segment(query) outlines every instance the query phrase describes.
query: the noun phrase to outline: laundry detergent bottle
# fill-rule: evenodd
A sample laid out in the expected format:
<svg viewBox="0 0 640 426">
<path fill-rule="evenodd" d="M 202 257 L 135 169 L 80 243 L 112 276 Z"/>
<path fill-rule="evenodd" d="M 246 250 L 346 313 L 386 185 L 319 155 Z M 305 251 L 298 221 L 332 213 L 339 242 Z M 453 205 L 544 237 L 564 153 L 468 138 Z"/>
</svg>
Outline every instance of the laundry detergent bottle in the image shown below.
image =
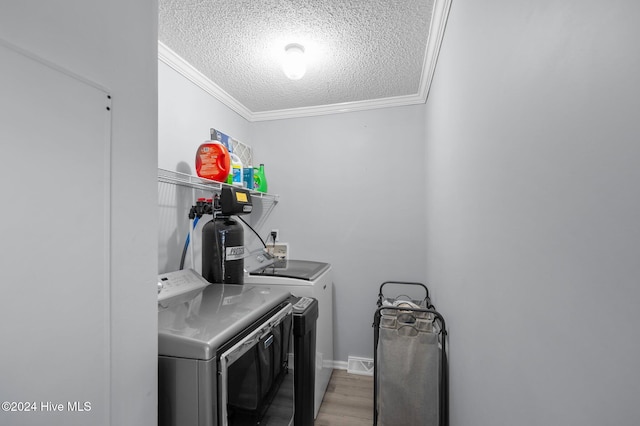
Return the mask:
<svg viewBox="0 0 640 426">
<path fill-rule="evenodd" d="M 243 186 L 243 166 L 242 162 L 238 156 L 234 153 L 230 153 L 231 163 L 231 170 L 228 178 L 227 183 L 239 186 Z"/>
<path fill-rule="evenodd" d="M 218 141 L 207 141 L 200 145 L 197 151 L 195 161 L 197 175 L 203 178 L 213 180 L 224 183 L 231 170 L 230 156 L 226 147 Z"/>
<path fill-rule="evenodd" d="M 264 164 L 260 164 L 259 168 L 254 168 L 254 189 L 260 192 L 267 193 L 268 189 L 267 180 L 265 174 L 264 168 Z"/>
</svg>

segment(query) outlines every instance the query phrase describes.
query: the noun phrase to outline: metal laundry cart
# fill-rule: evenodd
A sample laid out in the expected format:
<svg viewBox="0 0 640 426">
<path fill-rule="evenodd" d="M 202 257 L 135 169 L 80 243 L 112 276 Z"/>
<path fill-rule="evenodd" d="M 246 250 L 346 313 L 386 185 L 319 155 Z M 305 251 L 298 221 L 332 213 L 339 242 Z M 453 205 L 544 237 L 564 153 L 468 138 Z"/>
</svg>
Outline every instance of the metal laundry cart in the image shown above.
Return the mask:
<svg viewBox="0 0 640 426">
<path fill-rule="evenodd" d="M 374 426 L 448 426 L 448 386 L 446 348 L 446 331 L 444 318 L 431 303 L 427 287 L 423 283 L 396 281 L 386 281 L 380 287 L 374 321 Z M 413 298 L 404 294 L 388 297 L 383 294 L 384 286 L 402 289 L 424 292 L 424 298 Z"/>
</svg>

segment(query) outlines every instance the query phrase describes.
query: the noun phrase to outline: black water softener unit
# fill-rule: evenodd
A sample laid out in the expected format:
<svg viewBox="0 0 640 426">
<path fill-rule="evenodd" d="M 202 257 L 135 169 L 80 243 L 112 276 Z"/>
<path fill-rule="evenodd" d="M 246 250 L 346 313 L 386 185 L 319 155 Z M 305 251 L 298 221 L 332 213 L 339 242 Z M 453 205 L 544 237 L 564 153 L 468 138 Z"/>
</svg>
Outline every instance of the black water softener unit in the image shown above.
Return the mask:
<svg viewBox="0 0 640 426">
<path fill-rule="evenodd" d="M 220 196 L 220 211 L 214 211 L 214 219 L 204 225 L 202 232 L 202 276 L 210 283 L 243 284 L 244 274 L 244 259 L 245 255 L 244 240 L 244 231 L 242 225 L 237 221 L 231 218 L 232 215 L 249 214 L 252 210 L 251 196 L 248 190 L 232 187 L 223 187 Z"/>
</svg>

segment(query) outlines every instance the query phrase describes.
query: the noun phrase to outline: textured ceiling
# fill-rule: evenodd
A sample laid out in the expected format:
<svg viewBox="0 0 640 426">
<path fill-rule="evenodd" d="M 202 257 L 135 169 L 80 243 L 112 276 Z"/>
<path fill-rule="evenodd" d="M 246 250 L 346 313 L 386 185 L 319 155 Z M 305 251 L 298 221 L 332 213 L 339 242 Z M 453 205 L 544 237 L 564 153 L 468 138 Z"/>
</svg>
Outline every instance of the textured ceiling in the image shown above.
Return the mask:
<svg viewBox="0 0 640 426">
<path fill-rule="evenodd" d="M 431 65 L 425 61 L 436 0 L 186 0 L 159 0 L 159 42 L 169 51 L 183 59 L 227 95 L 227 99 L 237 103 L 249 114 L 262 114 L 275 111 L 330 106 L 337 108 L 354 103 L 418 95 L 424 83 L 424 68 Z M 290 42 L 304 45 L 307 61 L 307 72 L 301 80 L 293 81 L 286 78 L 281 67 L 284 48 Z"/>
</svg>

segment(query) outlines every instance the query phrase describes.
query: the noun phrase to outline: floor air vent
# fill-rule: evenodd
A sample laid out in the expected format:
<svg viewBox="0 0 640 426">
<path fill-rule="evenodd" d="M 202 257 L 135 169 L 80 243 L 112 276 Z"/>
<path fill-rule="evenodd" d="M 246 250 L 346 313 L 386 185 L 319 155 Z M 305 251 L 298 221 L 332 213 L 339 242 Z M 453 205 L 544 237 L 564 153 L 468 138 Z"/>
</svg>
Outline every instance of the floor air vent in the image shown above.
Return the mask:
<svg viewBox="0 0 640 426">
<path fill-rule="evenodd" d="M 363 375 L 373 376 L 374 367 L 374 363 L 373 359 L 366 358 L 354 357 L 348 356 L 348 363 L 347 372 L 349 373 Z"/>
</svg>

